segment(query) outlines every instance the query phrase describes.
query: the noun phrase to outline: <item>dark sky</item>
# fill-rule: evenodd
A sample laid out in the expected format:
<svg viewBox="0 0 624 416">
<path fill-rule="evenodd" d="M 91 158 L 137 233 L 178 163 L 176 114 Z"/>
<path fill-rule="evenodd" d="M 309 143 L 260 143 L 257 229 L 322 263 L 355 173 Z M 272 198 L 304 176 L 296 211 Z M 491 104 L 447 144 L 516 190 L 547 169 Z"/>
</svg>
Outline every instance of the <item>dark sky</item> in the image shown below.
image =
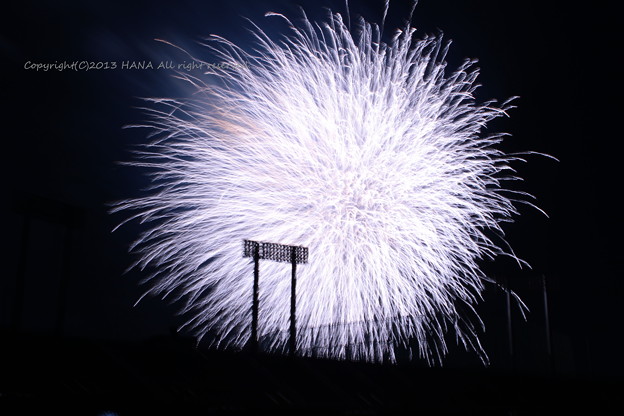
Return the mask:
<svg viewBox="0 0 624 416">
<path fill-rule="evenodd" d="M 220 0 L 199 2 L 129 1 L 93 2 L 25 2 L 5 8 L 0 19 L 4 162 L 7 181 L 0 206 L 3 218 L 3 267 L 0 285 L 0 328 L 10 328 L 16 320 L 17 279 L 21 261 L 25 265 L 24 296 L 18 325 L 23 332 L 50 333 L 61 321 L 64 334 L 97 339 L 138 339 L 167 333 L 182 322 L 168 302 L 149 298 L 133 308 L 142 291 L 137 282 L 147 275 L 137 270 L 123 274 L 134 259 L 126 250 L 141 228 L 136 223 L 111 234 L 122 217 L 107 215 L 107 204 L 139 194 L 147 182 L 137 171 L 116 164 L 131 157 L 131 146 L 145 141 L 145 131 L 122 129 L 126 125 L 142 121 L 139 97 L 178 96 L 184 92 L 169 70 L 34 71 L 24 64 L 81 61 L 105 62 L 184 61 L 189 57 L 153 39 L 164 39 L 185 47 L 210 63 L 210 53 L 195 43 L 210 34 L 219 34 L 241 45 L 251 45 L 246 16 L 277 36 L 286 27 L 262 16 L 269 10 L 297 17 L 300 4 L 312 19 L 323 17 L 322 5 L 343 12 L 343 1 L 289 1 L 253 2 Z M 412 22 L 421 34 L 443 32 L 453 43 L 448 59 L 452 68 L 466 58 L 478 58 L 481 71 L 478 99 L 519 97 L 510 118 L 498 120 L 490 127 L 513 134 L 503 145 L 506 152 L 530 150 L 554 155 L 560 162 L 529 156 L 529 163 L 516 166 L 525 181 L 517 187 L 533 194 L 550 219 L 527 207 L 520 207 L 522 216 L 504 229 L 517 254 L 532 265 L 534 270 L 520 270 L 509 260 L 483 265 L 496 276 L 507 275 L 511 286 L 524 296 L 533 312 L 525 325 L 516 315 L 518 344 L 529 349 L 529 343 L 539 343 L 543 319 L 539 278 L 545 275 L 549 285 L 555 350 L 565 371 L 620 375 L 622 276 L 620 194 L 621 161 L 617 147 L 621 138 L 613 126 L 621 106 L 617 101 L 616 53 L 620 48 L 614 28 L 614 11 L 587 3 L 580 6 L 553 1 L 421 0 Z M 482 306 L 484 322 L 492 329 L 485 342 L 493 351 L 502 348 L 502 294 L 494 290 L 485 294 L 491 305 Z M 383 10 L 382 1 L 350 1 L 351 13 L 378 22 Z M 386 25 L 386 34 L 405 20 L 411 2 L 392 1 Z M 75 223 L 69 242 L 69 278 L 63 292 L 64 217 Z M 24 232 L 24 203 L 34 212 L 28 231 Z"/>
</svg>

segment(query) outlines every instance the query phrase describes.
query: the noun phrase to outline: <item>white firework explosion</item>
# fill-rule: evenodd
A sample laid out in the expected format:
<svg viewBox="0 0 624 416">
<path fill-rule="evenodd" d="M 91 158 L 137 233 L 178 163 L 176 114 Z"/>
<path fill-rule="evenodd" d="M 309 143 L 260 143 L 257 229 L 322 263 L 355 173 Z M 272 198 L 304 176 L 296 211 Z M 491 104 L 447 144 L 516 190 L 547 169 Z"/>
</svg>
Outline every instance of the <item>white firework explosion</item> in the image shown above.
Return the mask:
<svg viewBox="0 0 624 416">
<path fill-rule="evenodd" d="M 188 325 L 201 337 L 207 333 L 217 346 L 243 348 L 250 339 L 253 264 L 242 257 L 243 239 L 309 247 L 309 263 L 298 267 L 297 302 L 298 354 L 377 361 L 395 358 L 396 346 L 414 347 L 426 359 L 440 359 L 447 351 L 445 336 L 450 330 L 464 346 L 486 359 L 477 336 L 481 322 L 472 307 L 480 300 L 486 278 L 477 261 L 503 255 L 515 257 L 502 238 L 501 224 L 518 213 L 501 181 L 515 179 L 509 163 L 519 158 L 496 149 L 504 134 L 484 136 L 481 132 L 489 121 L 504 114 L 510 104 L 477 103 L 473 96 L 478 71 L 469 60 L 453 72 L 446 71 L 445 56 L 449 45 L 438 36 L 416 39 L 409 23 L 386 43 L 381 41 L 381 29 L 360 19 L 358 29 L 352 32 L 339 14 L 330 13 L 326 23 L 315 24 L 304 18 L 298 26 L 283 16 L 292 31 L 276 42 L 254 24 L 255 48 L 251 53 L 218 36 L 209 46 L 224 65 L 210 66 L 206 78 L 183 77 L 197 88 L 194 97 L 185 100 L 151 99 L 149 126 L 156 139 L 142 149 L 133 165 L 150 169 L 154 183 L 149 195 L 117 204 L 113 211 L 127 211 L 151 226 L 131 248 L 140 254 L 139 267 L 154 267 L 148 293 L 173 297 L 190 317 Z M 278 352 L 287 344 L 289 323 L 290 269 L 287 263 L 260 262 L 259 336 L 265 349 Z"/>
</svg>

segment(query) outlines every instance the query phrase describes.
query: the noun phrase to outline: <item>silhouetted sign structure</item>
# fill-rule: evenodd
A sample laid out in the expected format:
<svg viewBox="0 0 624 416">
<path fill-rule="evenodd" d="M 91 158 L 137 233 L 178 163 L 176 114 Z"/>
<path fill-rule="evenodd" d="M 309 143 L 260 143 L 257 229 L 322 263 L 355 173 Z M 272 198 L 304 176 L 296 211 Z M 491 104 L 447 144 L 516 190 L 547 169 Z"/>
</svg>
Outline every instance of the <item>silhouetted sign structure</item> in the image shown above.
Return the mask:
<svg viewBox="0 0 624 416">
<path fill-rule="evenodd" d="M 291 356 L 295 355 L 296 347 L 296 264 L 308 263 L 308 247 L 294 246 L 248 240 L 244 240 L 244 244 L 243 257 L 252 257 L 254 260 L 254 283 L 253 288 L 251 342 L 253 351 L 257 353 L 258 337 L 257 333 L 258 323 L 259 299 L 258 293 L 259 287 L 259 260 L 262 259 L 280 262 L 290 262 L 292 266 L 291 291 L 290 330 L 289 351 Z"/>
<path fill-rule="evenodd" d="M 253 257 L 256 249 L 259 251 L 259 259 L 273 260 L 279 262 L 292 262 L 292 254 L 294 249 L 296 263 L 302 264 L 308 262 L 308 247 L 294 246 L 263 242 L 259 242 L 248 240 L 244 240 L 244 257 Z"/>
</svg>

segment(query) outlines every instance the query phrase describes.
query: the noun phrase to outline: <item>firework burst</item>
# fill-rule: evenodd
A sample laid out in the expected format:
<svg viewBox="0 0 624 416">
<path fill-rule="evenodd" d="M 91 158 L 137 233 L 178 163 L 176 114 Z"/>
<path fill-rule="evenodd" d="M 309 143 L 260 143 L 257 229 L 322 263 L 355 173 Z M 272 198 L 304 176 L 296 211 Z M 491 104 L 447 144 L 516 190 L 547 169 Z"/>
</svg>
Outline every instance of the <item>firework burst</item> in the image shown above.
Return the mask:
<svg viewBox="0 0 624 416">
<path fill-rule="evenodd" d="M 504 134 L 482 135 L 482 130 L 490 120 L 504 115 L 510 104 L 477 103 L 473 96 L 478 71 L 469 60 L 454 71 L 446 70 L 445 57 L 449 45 L 438 36 L 416 39 L 409 23 L 384 44 L 379 27 L 361 20 L 352 32 L 339 14 L 329 13 L 326 23 L 314 24 L 305 18 L 296 26 L 283 15 L 269 14 L 287 20 L 291 33 L 275 41 L 254 24 L 255 47 L 251 53 L 216 35 L 208 45 L 224 65 L 211 66 L 205 78 L 184 77 L 197 90 L 191 99 L 150 99 L 150 122 L 143 124 L 154 132 L 154 141 L 143 147 L 133 165 L 150 169 L 154 185 L 147 196 L 118 203 L 113 211 L 129 212 L 149 226 L 131 248 L 141 255 L 137 266 L 153 268 L 148 293 L 173 297 L 189 317 L 188 326 L 201 336 L 209 333 L 213 343 L 222 347 L 243 348 L 250 338 L 253 263 L 242 257 L 243 240 L 248 239 L 309 247 L 309 262 L 298 269 L 297 306 L 298 354 L 370 360 L 394 359 L 396 346 L 412 346 L 426 359 L 439 359 L 448 351 L 444 335 L 452 331 L 463 345 L 486 359 L 477 336 L 482 324 L 472 307 L 479 301 L 487 278 L 476 262 L 502 255 L 515 257 L 502 238 L 501 224 L 518 214 L 502 181 L 515 179 L 509 163 L 519 158 L 496 149 Z M 285 264 L 264 262 L 260 266 L 260 300 L 259 333 L 263 347 L 274 352 L 287 346 L 289 322 L 290 270 Z"/>
</svg>

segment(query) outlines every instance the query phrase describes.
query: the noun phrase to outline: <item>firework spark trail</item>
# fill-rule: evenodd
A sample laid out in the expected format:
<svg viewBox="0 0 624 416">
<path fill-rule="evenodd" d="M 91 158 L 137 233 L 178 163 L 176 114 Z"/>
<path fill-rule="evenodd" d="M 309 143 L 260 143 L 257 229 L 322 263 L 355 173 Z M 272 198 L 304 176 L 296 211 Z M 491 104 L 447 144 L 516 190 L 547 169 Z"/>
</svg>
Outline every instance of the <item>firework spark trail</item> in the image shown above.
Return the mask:
<svg viewBox="0 0 624 416">
<path fill-rule="evenodd" d="M 285 19 L 292 28 L 289 35 L 275 41 L 254 25 L 256 47 L 251 53 L 218 36 L 208 46 L 226 65 L 210 67 L 210 76 L 203 79 L 183 77 L 197 87 L 195 97 L 185 100 L 151 99 L 149 127 L 156 137 L 131 164 L 151 170 L 153 185 L 149 195 L 117 204 L 113 211 L 133 212 L 133 218 L 152 225 L 131 248 L 141 254 L 138 267 L 153 267 L 149 292 L 178 300 L 191 318 L 188 325 L 200 335 L 210 332 L 219 346 L 241 348 L 249 341 L 251 320 L 252 264 L 241 256 L 243 239 L 309 246 L 309 263 L 298 269 L 297 316 L 299 353 L 341 358 L 349 351 L 352 357 L 368 360 L 394 359 L 394 348 L 416 338 L 421 357 L 439 359 L 448 351 L 444 335 L 451 330 L 466 347 L 485 357 L 477 336 L 481 322 L 472 307 L 480 300 L 486 278 L 476 261 L 513 254 L 502 238 L 494 242 L 490 236 L 502 233 L 501 224 L 518 213 L 501 181 L 516 179 L 509 164 L 520 157 L 506 155 L 496 148 L 504 134 L 484 136 L 479 133 L 491 119 L 504 115 L 510 104 L 476 103 L 473 94 L 478 71 L 470 60 L 451 73 L 445 73 L 448 44 L 438 36 L 415 40 L 409 23 L 387 43 L 381 42 L 380 28 L 361 20 L 353 35 L 339 14 L 330 14 L 325 24 L 315 24 L 306 19 L 296 26 L 283 16 L 270 13 Z M 282 263 L 260 262 L 260 335 L 273 351 L 285 347 L 288 335 L 290 269 Z"/>
</svg>

